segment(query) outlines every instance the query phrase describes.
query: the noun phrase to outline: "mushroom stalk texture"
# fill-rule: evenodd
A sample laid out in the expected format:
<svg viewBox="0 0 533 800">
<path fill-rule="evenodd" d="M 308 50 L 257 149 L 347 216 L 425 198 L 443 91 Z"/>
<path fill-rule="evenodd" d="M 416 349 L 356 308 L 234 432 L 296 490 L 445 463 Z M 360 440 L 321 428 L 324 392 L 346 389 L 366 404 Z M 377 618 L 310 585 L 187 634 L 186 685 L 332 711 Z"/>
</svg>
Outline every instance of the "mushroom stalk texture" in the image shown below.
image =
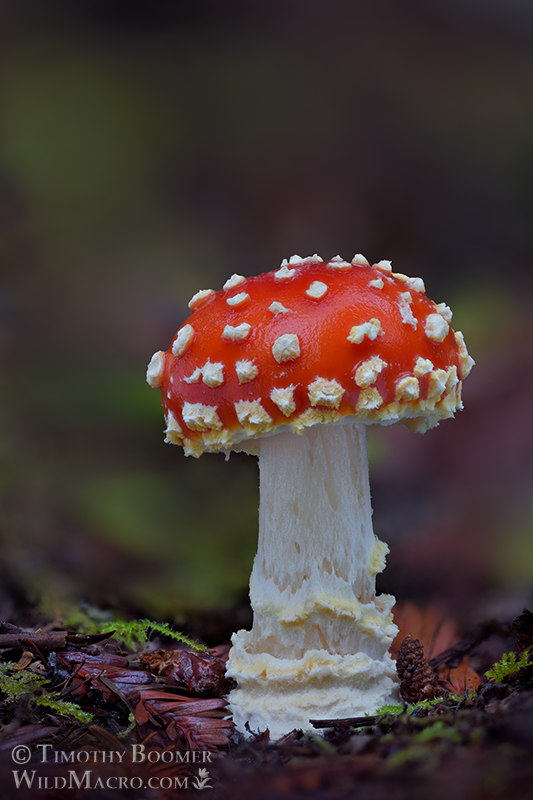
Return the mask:
<svg viewBox="0 0 533 800">
<path fill-rule="evenodd" d="M 254 614 L 253 630 L 234 633 L 227 674 L 237 679 L 238 686 L 229 697 L 235 723 L 242 730 L 247 722 L 251 731 L 269 730 L 274 739 L 294 728 L 311 729 L 310 719 L 327 716 L 342 717 L 364 714 L 395 700 L 395 669 L 388 650 L 397 630 L 390 615 L 394 597 L 375 595 L 375 574 L 383 569 L 387 546 L 376 539 L 372 528 L 365 427 L 362 423 L 312 427 L 299 437 L 289 432 L 261 439 L 259 452 L 260 484 L 259 541 L 250 583 L 250 596 Z"/>
<path fill-rule="evenodd" d="M 238 682 L 229 699 L 236 727 L 243 733 L 268 730 L 274 739 L 296 728 L 310 729 L 313 717 L 351 717 L 375 710 L 394 699 L 396 680 L 388 649 L 396 632 L 391 615 L 393 597 L 375 594 L 375 575 L 383 569 L 388 548 L 373 536 L 365 439 L 366 425 L 403 423 L 422 434 L 462 409 L 462 384 L 473 366 L 462 332 L 451 329 L 452 309 L 427 297 L 423 280 L 393 271 L 390 260 L 372 264 L 358 253 L 349 262 L 338 255 L 326 261 L 317 255 L 284 259 L 278 269 L 248 278 L 234 273 L 218 291 L 207 289 L 197 292 L 190 301 L 191 313 L 179 328 L 167 350 L 155 352 L 147 369 L 147 382 L 160 389 L 166 425 L 165 441 L 181 446 L 186 455 L 244 450 L 260 457 L 260 510 L 259 543 L 249 590 L 255 617 L 252 630 L 235 633 L 227 671 Z"/>
</svg>

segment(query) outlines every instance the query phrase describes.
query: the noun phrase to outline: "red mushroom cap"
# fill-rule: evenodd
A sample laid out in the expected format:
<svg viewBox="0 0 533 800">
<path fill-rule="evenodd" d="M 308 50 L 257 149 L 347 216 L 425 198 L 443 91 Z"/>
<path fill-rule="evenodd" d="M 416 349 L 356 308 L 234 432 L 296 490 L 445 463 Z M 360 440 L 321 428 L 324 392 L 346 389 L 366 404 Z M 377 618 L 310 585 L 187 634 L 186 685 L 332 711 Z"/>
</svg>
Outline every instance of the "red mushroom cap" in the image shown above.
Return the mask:
<svg viewBox="0 0 533 800">
<path fill-rule="evenodd" d="M 227 451 L 245 439 L 269 435 L 289 426 L 298 434 L 313 424 L 342 421 L 390 424 L 402 419 L 423 432 L 461 408 L 461 383 L 474 363 L 467 352 L 462 334 L 450 330 L 451 310 L 443 304 L 437 305 L 425 296 L 423 280 L 392 272 L 390 262 L 382 261 L 372 266 L 359 254 L 350 263 L 338 256 L 324 263 L 318 255 L 303 259 L 298 256 L 283 261 L 279 269 L 248 278 L 233 275 L 220 291 L 202 290 L 190 302 L 192 313 L 180 328 L 167 351 L 154 354 L 146 374 L 149 385 L 160 387 L 167 426 L 166 440 L 183 446 L 186 454 L 200 455 L 205 451 Z"/>
</svg>

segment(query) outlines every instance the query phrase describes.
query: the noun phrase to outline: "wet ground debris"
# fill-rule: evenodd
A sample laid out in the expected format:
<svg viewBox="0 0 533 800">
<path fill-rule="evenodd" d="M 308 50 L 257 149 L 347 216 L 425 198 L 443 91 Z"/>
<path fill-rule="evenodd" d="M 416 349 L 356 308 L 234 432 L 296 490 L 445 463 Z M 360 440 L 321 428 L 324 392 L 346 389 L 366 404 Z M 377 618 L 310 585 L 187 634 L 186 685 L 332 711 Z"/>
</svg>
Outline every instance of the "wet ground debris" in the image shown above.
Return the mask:
<svg viewBox="0 0 533 800">
<path fill-rule="evenodd" d="M 227 694 L 235 683 L 226 677 L 225 672 L 228 648 L 226 647 L 200 653 L 193 652 L 189 650 L 168 650 L 160 649 L 143 653 L 139 656 L 139 665 L 153 674 L 164 678 L 171 679 L 177 686 L 197 695 L 204 695 L 219 696 Z"/>
<path fill-rule="evenodd" d="M 514 619 L 512 623 L 512 630 L 517 642 L 518 650 L 522 651 L 527 649 L 533 651 L 533 612 L 527 609 L 524 609 L 521 614 Z"/>
<path fill-rule="evenodd" d="M 71 741 L 73 735 L 83 742 L 88 727 L 103 726 L 111 735 L 138 740 L 148 737 L 153 747 L 179 746 L 206 749 L 225 746 L 233 729 L 224 697 L 230 686 L 224 675 L 228 646 L 211 649 L 149 650 L 137 654 L 113 651 L 117 643 L 101 643 L 102 635 L 88 637 L 92 645 L 86 648 L 74 647 L 72 634 L 54 637 L 55 651 L 48 647 L 28 649 L 28 642 L 37 632 L 10 631 L 13 637 L 2 656 L 4 663 L 0 665 L 0 699 L 0 721 L 4 732 L 19 724 L 36 734 L 39 728 L 50 733 L 51 728 Z M 76 722 L 81 724 L 76 731 L 73 727 Z"/>
<path fill-rule="evenodd" d="M 27 690 L 0 703 L 0 750 L 6 753 L 19 742 L 34 746 L 44 741 L 66 749 L 92 747 L 97 750 L 126 748 L 135 742 L 162 753 L 175 749 L 189 749 L 214 753 L 216 762 L 209 770 L 213 787 L 212 796 L 222 799 L 251 791 L 256 799 L 294 797 L 303 792 L 322 798 L 347 798 L 366 787 L 376 799 L 430 796 L 439 800 L 452 793 L 459 798 L 504 798 L 511 793 L 519 797 L 533 774 L 530 755 L 533 748 L 533 691 L 529 674 L 529 612 L 524 612 L 513 622 L 485 626 L 498 649 L 498 659 L 477 672 L 470 664 L 478 663 L 477 650 L 485 640 L 477 634 L 453 639 L 454 624 L 441 625 L 439 635 L 419 638 L 421 627 L 431 628 L 428 622 L 403 629 L 404 675 L 409 697 L 425 697 L 417 702 L 403 702 L 380 709 L 373 716 L 315 720 L 316 734 L 292 731 L 280 741 L 271 742 L 267 733 L 246 737 L 234 730 L 227 703 L 227 693 L 231 686 L 223 676 L 229 643 L 202 651 L 189 648 L 166 649 L 159 640 L 156 648 L 127 653 L 112 639 L 81 646 L 68 642 L 56 650 L 32 649 L 23 641 L 3 653 L 5 672 Z M 86 721 L 31 701 L 32 696 L 46 691 L 63 703 L 71 703 L 92 717 Z M 178 765 L 168 766 L 169 774 L 179 774 Z M 490 787 L 483 775 L 490 765 Z M 477 686 L 466 686 L 473 673 Z M 29 690 L 34 675 L 39 685 Z M 429 697 L 428 685 L 437 696 Z M 504 672 L 492 672 L 498 664 Z"/>
<path fill-rule="evenodd" d="M 82 646 L 100 642 L 110 637 L 113 633 L 103 632 L 92 634 L 83 634 L 73 633 L 66 630 L 26 630 L 4 622 L 0 624 L 0 651 L 15 649 L 20 647 L 31 648 L 34 652 L 56 650 L 63 649 L 70 645 Z"/>
<path fill-rule="evenodd" d="M 152 729 L 151 742 L 161 746 L 177 742 L 182 746 L 192 750 L 199 749 L 211 750 L 228 744 L 230 735 L 234 727 L 232 721 L 228 719 L 227 702 L 224 698 L 193 698 L 168 692 L 143 687 L 138 693 L 138 699 L 135 711 L 135 720 L 142 733 L 147 727 Z"/>
</svg>

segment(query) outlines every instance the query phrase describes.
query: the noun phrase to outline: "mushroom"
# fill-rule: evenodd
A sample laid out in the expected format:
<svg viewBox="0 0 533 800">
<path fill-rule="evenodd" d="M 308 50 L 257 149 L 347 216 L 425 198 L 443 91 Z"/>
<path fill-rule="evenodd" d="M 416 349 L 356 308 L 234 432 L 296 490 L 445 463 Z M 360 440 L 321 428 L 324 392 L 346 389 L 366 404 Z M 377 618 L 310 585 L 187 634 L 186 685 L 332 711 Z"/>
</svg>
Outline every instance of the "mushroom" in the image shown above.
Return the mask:
<svg viewBox="0 0 533 800">
<path fill-rule="evenodd" d="M 426 298 L 423 280 L 393 272 L 389 260 L 372 265 L 360 254 L 349 261 L 337 256 L 325 262 L 316 256 L 285 259 L 277 270 L 247 278 L 234 274 L 220 291 L 202 290 L 191 299 L 191 314 L 177 332 L 168 350 L 155 353 L 147 370 L 148 384 L 161 389 L 166 425 L 166 441 L 181 445 L 186 455 L 200 456 L 203 452 L 243 450 L 259 457 L 260 483 L 259 540 L 250 583 L 250 598 L 254 613 L 252 630 L 235 632 L 226 673 L 238 682 L 229 699 L 236 727 L 243 732 L 267 730 L 274 739 L 295 728 L 310 729 L 313 717 L 339 718 L 370 713 L 396 698 L 397 684 L 389 647 L 397 631 L 392 618 L 393 596 L 375 593 L 375 574 L 383 570 L 388 546 L 377 539 L 372 528 L 366 445 L 366 426 L 403 421 L 422 433 L 461 409 L 461 387 L 473 364 L 461 333 L 451 331 L 451 309 Z"/>
</svg>

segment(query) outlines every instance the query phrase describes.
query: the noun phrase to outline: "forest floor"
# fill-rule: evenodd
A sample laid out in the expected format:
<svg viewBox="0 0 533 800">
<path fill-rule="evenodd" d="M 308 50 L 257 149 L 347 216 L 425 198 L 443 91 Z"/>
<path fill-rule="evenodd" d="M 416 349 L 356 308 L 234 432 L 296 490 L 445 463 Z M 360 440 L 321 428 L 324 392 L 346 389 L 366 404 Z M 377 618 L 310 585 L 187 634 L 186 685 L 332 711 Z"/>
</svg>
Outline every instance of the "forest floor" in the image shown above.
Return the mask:
<svg viewBox="0 0 533 800">
<path fill-rule="evenodd" d="M 212 646 L 199 650 L 186 641 L 172 641 L 168 626 L 141 622 L 117 623 L 95 633 L 56 624 L 24 626 L 11 622 L 0 626 L 0 765 L 0 782 L 9 797 L 30 798 L 168 798 L 210 789 L 211 797 L 298 798 L 390 798 L 475 800 L 530 797 L 533 768 L 533 614 L 526 610 L 513 620 L 488 621 L 458 640 L 451 620 L 439 620 L 434 611 L 407 605 L 395 615 L 401 631 L 393 644 L 403 701 L 370 717 L 315 721 L 316 733 L 291 732 L 281 741 L 271 742 L 267 733 L 246 739 L 235 731 L 227 710 L 229 684 L 224 673 L 230 632 L 237 617 L 246 617 L 246 608 L 197 617 L 186 633 Z"/>
</svg>

